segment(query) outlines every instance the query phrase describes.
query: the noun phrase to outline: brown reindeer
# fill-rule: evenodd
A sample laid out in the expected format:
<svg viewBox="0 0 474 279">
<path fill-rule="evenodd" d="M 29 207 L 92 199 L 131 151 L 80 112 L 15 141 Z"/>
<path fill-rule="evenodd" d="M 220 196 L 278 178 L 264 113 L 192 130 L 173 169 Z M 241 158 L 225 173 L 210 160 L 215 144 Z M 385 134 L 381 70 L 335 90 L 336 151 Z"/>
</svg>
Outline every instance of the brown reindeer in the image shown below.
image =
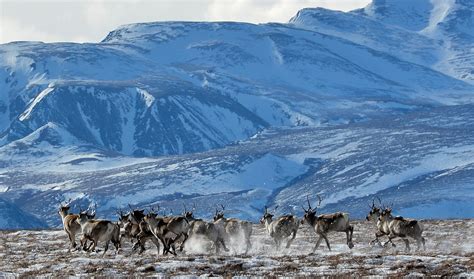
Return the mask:
<svg viewBox="0 0 474 279">
<path fill-rule="evenodd" d="M 80 224 L 82 231 L 81 245 L 85 251 L 94 251 L 99 241 L 105 242 L 105 248 L 102 256 L 104 256 L 108 249 L 109 243 L 112 242 L 116 249 L 116 253 L 118 253 L 121 245 L 120 242 L 120 230 L 119 225 L 107 220 L 93 220 L 89 219 L 88 214 L 83 212 L 79 213 L 78 223 Z M 86 248 L 85 240 L 89 240 L 93 243 L 87 248 Z"/>
<path fill-rule="evenodd" d="M 410 247 L 408 237 L 415 239 L 417 243 L 417 247 L 418 251 L 421 247 L 421 243 L 423 245 L 423 249 L 425 249 L 425 239 L 422 237 L 423 229 L 422 225 L 416 220 L 412 219 L 406 219 L 400 216 L 393 217 L 391 213 L 392 212 L 391 208 L 386 208 L 380 213 L 378 225 L 379 229 L 387 234 L 389 239 L 384 245 L 385 246 L 390 242 L 394 246 L 395 246 L 391 240 L 398 237 L 402 238 L 405 244 L 405 251 L 410 251 Z"/>
<path fill-rule="evenodd" d="M 123 230 L 121 233 L 121 238 L 130 238 L 131 241 L 136 243 L 133 244 L 132 251 L 136 251 L 140 247 L 139 254 L 142 254 L 145 250 L 145 245 L 147 240 L 151 240 L 157 248 L 158 256 L 160 253 L 160 241 L 154 237 L 146 224 L 143 220 L 144 214 L 144 210 L 136 210 L 132 209 L 129 213 L 125 214 L 121 211 L 118 212 L 119 216 L 119 225 Z"/>
<path fill-rule="evenodd" d="M 277 251 L 279 250 L 283 240 L 291 236 L 286 245 L 286 248 L 289 248 L 296 236 L 299 226 L 298 217 L 291 215 L 286 215 L 278 217 L 276 220 L 273 220 L 274 214 L 269 213 L 266 205 L 265 208 L 264 214 L 261 219 L 260 223 L 264 224 L 266 229 L 275 242 Z"/>
<path fill-rule="evenodd" d="M 183 232 L 187 236 L 189 224 L 185 217 L 181 216 L 173 217 L 159 216 L 154 212 L 149 212 L 144 218 L 144 220 L 147 224 L 149 229 L 156 238 L 162 242 L 164 247 L 163 254 L 171 253 L 177 256 L 175 245 L 176 240 L 183 236 Z M 169 250 L 172 249 L 173 251 Z"/>
<path fill-rule="evenodd" d="M 70 199 L 66 204 L 62 204 L 60 205 L 58 213 L 61 217 L 63 225 L 64 230 L 67 234 L 71 244 L 70 248 L 68 250 L 70 253 L 72 247 L 73 250 L 74 249 L 78 248 L 76 243 L 75 238 L 77 234 L 81 233 L 81 227 L 78 222 L 79 214 L 71 214 L 69 213 L 70 205 Z M 94 215 L 87 215 L 88 219 L 92 219 L 96 216 Z"/>
<path fill-rule="evenodd" d="M 303 208 L 305 213 L 304 218 L 301 222 L 302 224 L 306 221 L 314 230 L 319 237 L 313 250 L 313 254 L 319 246 L 322 240 L 324 239 L 329 250 L 331 250 L 327 235 L 330 232 L 346 232 L 347 245 L 351 250 L 354 246 L 352 242 L 353 226 L 349 222 L 349 213 L 339 212 L 328 214 L 316 215 L 317 209 L 320 205 L 322 200 L 320 196 L 318 195 L 319 202 L 317 208 L 313 209 L 309 201 L 309 197 L 307 197 L 308 209 Z"/>
<path fill-rule="evenodd" d="M 233 239 L 239 239 L 239 240 L 243 238 L 245 241 L 245 254 L 247 254 L 251 247 L 250 239 L 252 232 L 252 223 L 250 222 L 237 219 L 233 218 L 225 218 L 224 216 L 225 206 L 221 205 L 222 210 L 220 212 L 217 208 L 214 217 L 214 223 L 222 230 L 225 237 L 226 242 L 230 242 Z"/>
</svg>

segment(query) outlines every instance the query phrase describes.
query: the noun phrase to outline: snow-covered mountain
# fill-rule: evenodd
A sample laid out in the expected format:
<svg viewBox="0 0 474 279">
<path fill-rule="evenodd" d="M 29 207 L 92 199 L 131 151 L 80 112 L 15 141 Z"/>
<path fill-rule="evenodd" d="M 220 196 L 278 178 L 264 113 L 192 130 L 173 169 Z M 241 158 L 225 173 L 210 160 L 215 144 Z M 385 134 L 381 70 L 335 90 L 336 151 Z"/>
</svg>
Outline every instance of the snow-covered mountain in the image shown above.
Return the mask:
<svg viewBox="0 0 474 279">
<path fill-rule="evenodd" d="M 256 219 L 263 204 L 278 204 L 281 211 L 296 210 L 307 195 L 325 194 L 325 209 L 345 209 L 360 218 L 363 214 L 361 206 L 376 195 L 387 195 L 401 212 L 408 212 L 422 201 L 433 208 L 423 216 L 434 217 L 440 214 L 435 204 L 461 204 L 474 193 L 469 185 L 472 143 L 471 113 L 474 96 L 473 71 L 473 4 L 469 1 L 460 0 L 440 1 L 376 0 L 365 8 L 346 13 L 322 9 L 303 9 L 287 23 L 252 24 L 229 22 L 160 22 L 125 25 L 111 32 L 99 43 L 76 44 L 66 43 L 16 42 L 0 45 L 0 197 L 21 209 L 42 218 L 51 226 L 59 224 L 55 206 L 64 199 L 73 198 L 76 205 L 97 201 L 100 210 L 110 218 L 117 206 L 146 205 L 158 202 L 164 207 L 176 210 L 185 202 L 200 202 L 199 213 L 206 216 L 218 201 L 228 204 L 229 209 L 239 216 Z M 473 206 L 467 210 L 451 216 L 474 216 Z M 447 194 L 445 189 L 456 186 L 456 194 Z M 412 193 L 430 191 L 430 198 Z"/>
</svg>

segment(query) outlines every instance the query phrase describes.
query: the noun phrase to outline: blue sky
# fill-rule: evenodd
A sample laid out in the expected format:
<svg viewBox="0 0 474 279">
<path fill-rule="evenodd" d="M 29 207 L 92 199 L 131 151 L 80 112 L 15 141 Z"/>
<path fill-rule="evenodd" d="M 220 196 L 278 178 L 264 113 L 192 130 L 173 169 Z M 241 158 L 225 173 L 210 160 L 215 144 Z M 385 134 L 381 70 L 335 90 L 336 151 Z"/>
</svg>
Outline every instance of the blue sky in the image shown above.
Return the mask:
<svg viewBox="0 0 474 279">
<path fill-rule="evenodd" d="M 198 21 L 242 21 L 255 23 L 276 22 L 287 22 L 300 9 L 306 7 L 322 7 L 345 11 L 366 6 L 370 0 L 155 0 L 75 0 L 0 0 L 0 43 L 21 40 L 31 40 L 49 42 L 65 41 L 80 42 L 97 42 L 104 38 L 108 32 L 123 24 L 139 22 L 177 20 Z"/>
</svg>

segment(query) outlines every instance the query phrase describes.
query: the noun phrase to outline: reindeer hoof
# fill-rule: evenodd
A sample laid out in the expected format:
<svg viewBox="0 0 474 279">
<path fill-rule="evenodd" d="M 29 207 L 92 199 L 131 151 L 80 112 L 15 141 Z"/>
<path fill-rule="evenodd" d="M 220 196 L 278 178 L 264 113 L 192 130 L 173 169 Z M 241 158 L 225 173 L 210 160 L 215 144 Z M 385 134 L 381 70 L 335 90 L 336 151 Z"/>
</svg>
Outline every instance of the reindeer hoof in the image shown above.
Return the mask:
<svg viewBox="0 0 474 279">
<path fill-rule="evenodd" d="M 354 244 L 353 243 L 349 243 L 348 246 L 351 250 L 354 246 Z"/>
</svg>

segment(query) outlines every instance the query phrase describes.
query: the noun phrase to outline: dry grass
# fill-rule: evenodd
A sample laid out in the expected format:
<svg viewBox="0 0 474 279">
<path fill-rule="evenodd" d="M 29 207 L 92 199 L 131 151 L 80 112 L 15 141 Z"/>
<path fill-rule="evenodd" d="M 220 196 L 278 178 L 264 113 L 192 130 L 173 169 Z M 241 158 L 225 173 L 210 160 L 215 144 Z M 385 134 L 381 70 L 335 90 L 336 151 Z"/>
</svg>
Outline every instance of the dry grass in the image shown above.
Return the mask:
<svg viewBox="0 0 474 279">
<path fill-rule="evenodd" d="M 374 229 L 369 222 L 355 222 L 354 242 L 356 246 L 350 251 L 345 244 L 345 234 L 331 234 L 330 241 L 333 249 L 330 253 L 324 244 L 314 254 L 310 254 L 317 238 L 307 226 L 302 226 L 292 247 L 287 250 L 276 251 L 271 240 L 260 225 L 255 225 L 252 250 L 249 255 L 233 254 L 209 255 L 202 251 L 195 254 L 181 254 L 177 257 L 156 255 L 156 251 L 149 243 L 148 250 L 142 255 L 132 254 L 130 241 L 123 241 L 123 249 L 119 255 L 115 255 L 113 247 L 103 259 L 101 253 L 67 252 L 68 246 L 66 234 L 62 231 L 0 231 L 0 278 L 11 275 L 20 277 L 47 276 L 63 277 L 70 276 L 101 276 L 130 277 L 188 275 L 200 275 L 226 277 L 237 275 L 252 275 L 306 277 L 324 276 L 351 277 L 384 275 L 388 277 L 427 276 L 469 277 L 474 276 L 474 241 L 472 234 L 474 227 L 474 220 L 424 221 L 427 251 L 405 253 L 403 243 L 397 240 L 397 248 L 384 249 L 368 246 L 369 241 L 373 238 Z"/>
</svg>

